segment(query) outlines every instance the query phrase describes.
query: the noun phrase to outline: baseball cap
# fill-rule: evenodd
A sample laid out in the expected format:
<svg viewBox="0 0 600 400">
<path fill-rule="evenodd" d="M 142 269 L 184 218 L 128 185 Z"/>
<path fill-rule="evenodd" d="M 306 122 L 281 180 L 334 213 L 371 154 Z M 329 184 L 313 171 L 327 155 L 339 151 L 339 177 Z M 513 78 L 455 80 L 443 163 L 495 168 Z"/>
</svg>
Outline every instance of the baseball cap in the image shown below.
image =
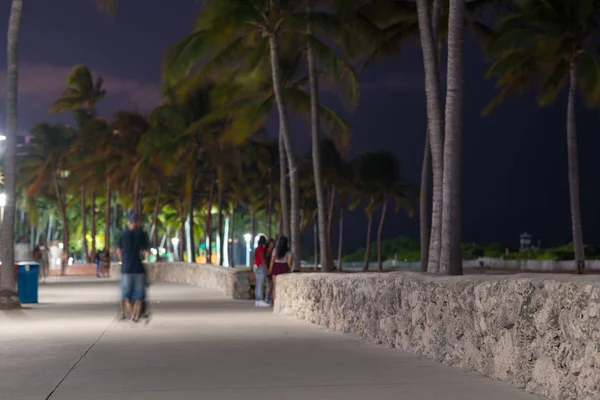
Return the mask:
<svg viewBox="0 0 600 400">
<path fill-rule="evenodd" d="M 138 219 L 138 215 L 136 213 L 132 212 L 128 214 L 128 221 L 131 222 L 136 222 Z"/>
</svg>

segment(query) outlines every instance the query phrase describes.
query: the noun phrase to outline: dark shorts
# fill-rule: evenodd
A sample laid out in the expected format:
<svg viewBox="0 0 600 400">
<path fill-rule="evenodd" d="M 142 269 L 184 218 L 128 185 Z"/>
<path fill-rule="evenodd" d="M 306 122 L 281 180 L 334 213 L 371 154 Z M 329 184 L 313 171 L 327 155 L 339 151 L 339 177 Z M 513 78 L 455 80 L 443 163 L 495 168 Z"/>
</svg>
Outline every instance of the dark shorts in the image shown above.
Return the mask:
<svg viewBox="0 0 600 400">
<path fill-rule="evenodd" d="M 132 302 L 143 301 L 145 297 L 146 278 L 145 274 L 123 274 L 121 278 L 122 290 L 122 300 L 128 300 Z"/>
<path fill-rule="evenodd" d="M 283 274 L 289 273 L 289 267 L 287 263 L 277 263 L 276 261 L 273 265 L 272 271 L 272 275 L 275 276 Z"/>
</svg>

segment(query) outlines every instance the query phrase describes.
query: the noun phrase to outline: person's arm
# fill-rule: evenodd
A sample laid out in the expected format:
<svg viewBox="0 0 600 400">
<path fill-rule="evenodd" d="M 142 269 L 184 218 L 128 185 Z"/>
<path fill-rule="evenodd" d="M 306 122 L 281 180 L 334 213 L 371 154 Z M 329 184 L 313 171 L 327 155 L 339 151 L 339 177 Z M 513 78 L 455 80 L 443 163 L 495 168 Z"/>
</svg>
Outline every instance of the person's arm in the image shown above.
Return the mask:
<svg viewBox="0 0 600 400">
<path fill-rule="evenodd" d="M 275 255 L 276 255 L 274 251 L 271 256 L 270 262 L 268 268 L 268 273 L 270 274 L 272 273 L 272 269 L 274 264 Z"/>
<path fill-rule="evenodd" d="M 144 232 L 142 230 L 142 244 L 141 248 L 142 252 L 142 258 L 145 259 L 150 249 L 150 241 L 148 235 Z"/>
</svg>

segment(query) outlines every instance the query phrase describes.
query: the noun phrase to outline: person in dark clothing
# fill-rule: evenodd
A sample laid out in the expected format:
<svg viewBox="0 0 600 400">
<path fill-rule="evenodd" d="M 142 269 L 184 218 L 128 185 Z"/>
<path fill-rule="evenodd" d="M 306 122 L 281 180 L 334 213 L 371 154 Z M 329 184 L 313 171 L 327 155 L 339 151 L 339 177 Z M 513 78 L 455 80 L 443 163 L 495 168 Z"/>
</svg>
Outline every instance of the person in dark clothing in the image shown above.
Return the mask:
<svg viewBox="0 0 600 400">
<path fill-rule="evenodd" d="M 148 250 L 150 246 L 148 236 L 137 225 L 138 216 L 134 214 L 130 214 L 128 218 L 127 229 L 121 233 L 118 243 L 117 254 L 122 264 L 121 269 L 122 299 L 124 302 L 127 315 L 133 322 L 137 322 L 141 316 L 142 310 L 142 304 L 145 300 L 146 278 L 146 271 L 142 259 L 142 253 Z"/>
<path fill-rule="evenodd" d="M 101 269 L 100 268 L 101 252 L 99 251 L 97 251 L 95 256 L 96 272 L 96 277 L 99 278 L 101 277 L 101 272 L 100 274 Z"/>
</svg>

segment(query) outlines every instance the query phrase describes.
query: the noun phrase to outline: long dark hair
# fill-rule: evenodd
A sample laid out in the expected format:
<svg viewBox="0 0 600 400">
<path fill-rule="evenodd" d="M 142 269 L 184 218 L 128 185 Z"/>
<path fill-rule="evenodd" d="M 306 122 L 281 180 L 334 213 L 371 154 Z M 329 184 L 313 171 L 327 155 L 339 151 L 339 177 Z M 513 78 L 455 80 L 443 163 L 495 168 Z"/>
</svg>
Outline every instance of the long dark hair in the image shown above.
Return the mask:
<svg viewBox="0 0 600 400">
<path fill-rule="evenodd" d="M 263 235 L 262 234 L 259 238 L 258 242 L 258 246 L 265 246 L 267 244 L 267 240 L 265 236 Z"/>
<path fill-rule="evenodd" d="M 289 241 L 287 237 L 285 236 L 280 236 L 277 241 L 276 250 L 276 255 L 277 259 L 281 259 L 286 256 L 286 255 L 289 251 Z"/>
</svg>

